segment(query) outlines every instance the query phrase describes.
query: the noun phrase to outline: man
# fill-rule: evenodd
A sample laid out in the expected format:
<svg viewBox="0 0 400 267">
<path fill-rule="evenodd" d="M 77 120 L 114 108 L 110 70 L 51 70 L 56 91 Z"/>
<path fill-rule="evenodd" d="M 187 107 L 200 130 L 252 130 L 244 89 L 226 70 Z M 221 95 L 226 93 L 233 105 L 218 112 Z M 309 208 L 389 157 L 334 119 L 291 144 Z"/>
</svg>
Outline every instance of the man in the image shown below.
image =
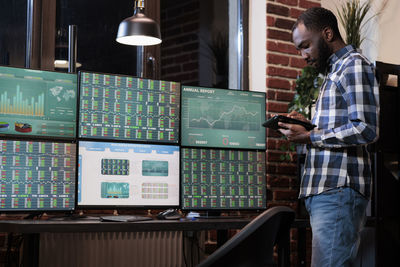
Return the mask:
<svg viewBox="0 0 400 267">
<path fill-rule="evenodd" d="M 316 105 L 316 111 L 311 122 L 317 127 L 308 132 L 301 125 L 278 123 L 283 128 L 279 130 L 290 141 L 306 144 L 308 149 L 300 189 L 300 198 L 305 198 L 305 204 L 310 216 L 313 237 L 312 242 L 312 266 L 320 267 L 325 266 L 349 266 L 356 255 L 359 242 L 359 232 L 363 226 L 367 204 L 371 194 L 371 165 L 367 145 L 378 139 L 378 125 L 379 105 L 378 86 L 371 63 L 351 45 L 346 46 L 339 32 L 336 19 L 333 13 L 323 8 L 315 7 L 307 10 L 301 14 L 293 28 L 292 35 L 294 44 L 308 64 L 314 67 L 325 76 Z M 293 112 L 288 115 L 298 119 L 307 120 L 298 113 Z"/>
</svg>

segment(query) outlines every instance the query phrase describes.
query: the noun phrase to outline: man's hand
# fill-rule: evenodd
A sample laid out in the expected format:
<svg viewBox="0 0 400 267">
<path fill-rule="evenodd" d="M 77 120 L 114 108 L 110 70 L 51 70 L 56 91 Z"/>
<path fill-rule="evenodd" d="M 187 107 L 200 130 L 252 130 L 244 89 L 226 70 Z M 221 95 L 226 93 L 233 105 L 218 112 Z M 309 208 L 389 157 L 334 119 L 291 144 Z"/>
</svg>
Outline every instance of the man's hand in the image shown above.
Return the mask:
<svg viewBox="0 0 400 267">
<path fill-rule="evenodd" d="M 278 125 L 283 128 L 278 129 L 279 132 L 286 136 L 289 141 L 298 143 L 307 144 L 311 143 L 310 136 L 310 131 L 307 131 L 303 126 L 296 124 L 291 124 L 279 122 Z"/>
<path fill-rule="evenodd" d="M 290 112 L 287 116 L 288 117 L 296 119 L 307 122 L 308 122 L 310 121 L 306 119 L 302 114 L 297 112 L 298 111 L 294 111 Z"/>
</svg>

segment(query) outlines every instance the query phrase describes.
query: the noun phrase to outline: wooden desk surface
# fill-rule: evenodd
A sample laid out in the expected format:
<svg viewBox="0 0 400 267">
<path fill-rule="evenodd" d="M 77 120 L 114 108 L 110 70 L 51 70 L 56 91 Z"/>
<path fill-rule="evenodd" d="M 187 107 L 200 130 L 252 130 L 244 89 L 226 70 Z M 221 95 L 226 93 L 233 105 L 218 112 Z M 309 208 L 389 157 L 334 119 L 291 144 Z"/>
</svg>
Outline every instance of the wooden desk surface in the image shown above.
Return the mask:
<svg viewBox="0 0 400 267">
<path fill-rule="evenodd" d="M 98 219 L 53 220 L 0 220 L 0 232 L 28 233 L 61 232 L 132 232 L 155 231 L 182 231 L 215 230 L 240 229 L 250 222 L 251 218 L 207 219 L 203 219 L 189 220 L 185 219 L 181 220 L 154 220 L 131 222 L 102 222 Z"/>
</svg>

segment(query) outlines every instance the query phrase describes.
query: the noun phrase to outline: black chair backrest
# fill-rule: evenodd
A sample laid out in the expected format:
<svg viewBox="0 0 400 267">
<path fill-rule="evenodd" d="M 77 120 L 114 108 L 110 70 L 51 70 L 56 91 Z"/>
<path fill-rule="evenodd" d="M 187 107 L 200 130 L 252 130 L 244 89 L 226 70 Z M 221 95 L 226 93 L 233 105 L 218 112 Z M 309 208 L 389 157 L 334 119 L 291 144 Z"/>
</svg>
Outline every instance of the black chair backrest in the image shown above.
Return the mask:
<svg viewBox="0 0 400 267">
<path fill-rule="evenodd" d="M 295 214 L 293 210 L 284 206 L 279 206 L 268 209 L 258 216 L 243 228 L 240 232 L 235 235 L 222 246 L 200 263 L 198 267 L 220 266 L 239 267 L 250 267 L 275 266 L 273 259 L 273 253 L 275 244 L 284 246 L 289 244 L 289 233 L 291 225 L 294 220 Z"/>
</svg>

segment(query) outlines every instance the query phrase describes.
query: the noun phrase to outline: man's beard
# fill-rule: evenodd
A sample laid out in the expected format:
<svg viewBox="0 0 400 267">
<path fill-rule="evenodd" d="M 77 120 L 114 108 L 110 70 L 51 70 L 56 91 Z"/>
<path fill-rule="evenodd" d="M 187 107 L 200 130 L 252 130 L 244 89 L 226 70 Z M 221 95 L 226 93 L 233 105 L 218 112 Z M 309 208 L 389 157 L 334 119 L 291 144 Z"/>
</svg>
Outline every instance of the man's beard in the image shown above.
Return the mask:
<svg viewBox="0 0 400 267">
<path fill-rule="evenodd" d="M 318 42 L 318 58 L 316 59 L 316 63 L 315 65 L 318 72 L 323 74 L 326 72 L 328 65 L 328 60 L 332 53 L 332 50 L 328 45 L 325 40 L 321 37 Z"/>
</svg>

